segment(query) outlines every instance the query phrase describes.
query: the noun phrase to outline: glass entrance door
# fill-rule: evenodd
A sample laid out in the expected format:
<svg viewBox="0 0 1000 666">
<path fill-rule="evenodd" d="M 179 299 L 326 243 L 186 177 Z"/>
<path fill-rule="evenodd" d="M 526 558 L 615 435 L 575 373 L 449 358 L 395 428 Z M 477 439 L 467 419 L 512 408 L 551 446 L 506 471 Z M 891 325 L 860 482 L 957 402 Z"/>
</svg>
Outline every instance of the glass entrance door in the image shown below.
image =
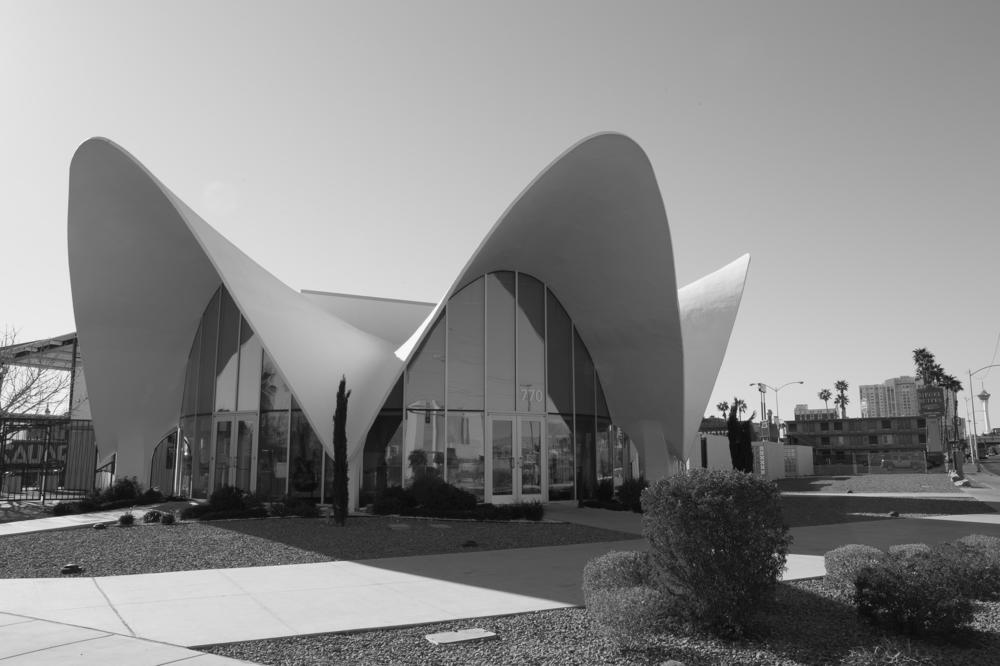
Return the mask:
<svg viewBox="0 0 1000 666">
<path fill-rule="evenodd" d="M 487 477 L 489 484 L 487 491 L 488 501 L 499 504 L 520 501 L 541 501 L 544 495 L 544 457 L 543 453 L 544 431 L 544 419 L 540 416 L 493 415 L 488 418 L 488 442 L 490 450 L 487 456 L 488 464 Z"/>
<path fill-rule="evenodd" d="M 234 486 L 247 492 L 252 492 L 256 490 L 253 476 L 250 472 L 254 469 L 257 452 L 257 418 L 255 414 L 227 414 L 216 415 L 214 423 L 212 455 L 213 481 L 213 491 L 224 485 Z"/>
</svg>

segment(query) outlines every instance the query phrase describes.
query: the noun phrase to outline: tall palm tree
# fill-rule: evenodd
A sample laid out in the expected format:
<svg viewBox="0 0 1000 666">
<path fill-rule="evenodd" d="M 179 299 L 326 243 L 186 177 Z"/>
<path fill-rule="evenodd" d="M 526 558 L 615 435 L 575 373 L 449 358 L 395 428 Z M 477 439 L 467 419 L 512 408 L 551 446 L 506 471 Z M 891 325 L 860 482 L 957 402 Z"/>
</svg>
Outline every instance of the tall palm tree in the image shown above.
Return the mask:
<svg viewBox="0 0 1000 666">
<path fill-rule="evenodd" d="M 747 405 L 744 400 L 738 398 L 734 398 L 733 405 L 737 410 L 738 414 L 741 416 L 748 409 Z"/>
<path fill-rule="evenodd" d="M 825 404 L 825 408 L 828 409 L 828 401 L 832 398 L 832 393 L 829 388 L 824 388 L 818 392 L 818 396 Z"/>
<path fill-rule="evenodd" d="M 722 401 L 716 404 L 716 409 L 721 412 L 723 420 L 727 419 L 730 407 L 728 401 Z"/>
<path fill-rule="evenodd" d="M 963 390 L 963 385 L 957 378 L 947 373 L 943 373 L 940 379 L 940 384 L 946 391 L 950 391 L 953 398 L 953 420 L 954 436 L 957 441 L 958 435 L 959 430 L 958 425 L 958 406 L 957 393 Z"/>
<path fill-rule="evenodd" d="M 849 387 L 847 380 L 837 380 L 834 385 L 834 387 L 838 394 L 835 400 L 835 406 L 839 406 L 841 410 L 841 415 L 842 419 L 846 419 L 846 407 L 849 402 L 849 398 L 847 395 L 847 391 Z"/>
</svg>

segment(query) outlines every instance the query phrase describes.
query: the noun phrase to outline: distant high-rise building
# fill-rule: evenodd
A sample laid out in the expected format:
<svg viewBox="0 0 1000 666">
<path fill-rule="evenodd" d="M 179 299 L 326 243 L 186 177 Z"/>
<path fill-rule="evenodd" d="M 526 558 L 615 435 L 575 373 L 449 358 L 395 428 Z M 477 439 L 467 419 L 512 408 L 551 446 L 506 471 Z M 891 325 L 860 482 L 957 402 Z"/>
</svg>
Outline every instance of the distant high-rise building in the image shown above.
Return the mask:
<svg viewBox="0 0 1000 666">
<path fill-rule="evenodd" d="M 837 419 L 839 416 L 839 412 L 837 408 L 828 408 L 810 409 L 807 404 L 796 404 L 794 411 L 794 418 L 796 421 Z"/>
<path fill-rule="evenodd" d="M 862 417 L 880 417 L 915 416 L 919 414 L 919 405 L 917 397 L 917 380 L 911 376 L 902 376 L 889 379 L 880 384 L 872 385 L 863 385 L 859 387 Z"/>
</svg>

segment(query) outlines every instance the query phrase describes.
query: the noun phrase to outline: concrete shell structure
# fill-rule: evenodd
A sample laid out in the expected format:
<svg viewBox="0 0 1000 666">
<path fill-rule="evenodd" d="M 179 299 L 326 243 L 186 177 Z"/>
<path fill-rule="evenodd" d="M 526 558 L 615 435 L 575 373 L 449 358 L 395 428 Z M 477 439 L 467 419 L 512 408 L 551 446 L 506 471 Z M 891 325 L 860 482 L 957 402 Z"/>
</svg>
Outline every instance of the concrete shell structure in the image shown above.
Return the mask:
<svg viewBox="0 0 1000 666">
<path fill-rule="evenodd" d="M 164 433 L 177 428 L 192 345 L 209 300 L 222 287 L 277 368 L 319 442 L 332 455 L 332 414 L 337 381 L 344 374 L 352 391 L 347 422 L 353 499 L 357 502 L 363 453 L 374 422 L 452 298 L 476 279 L 508 270 L 531 276 L 560 301 L 589 355 L 612 422 L 629 435 L 648 479 L 672 473 L 687 456 L 724 355 L 741 297 L 750 258 L 744 257 L 677 292 L 669 225 L 649 160 L 635 143 L 622 135 L 602 134 L 578 143 L 544 170 L 494 225 L 438 305 L 291 290 L 210 227 L 123 149 L 104 139 L 90 139 L 78 149 L 71 166 L 69 205 L 69 254 L 74 306 L 96 433 L 103 451 L 117 450 L 119 474 L 149 477 L 153 450 Z"/>
</svg>

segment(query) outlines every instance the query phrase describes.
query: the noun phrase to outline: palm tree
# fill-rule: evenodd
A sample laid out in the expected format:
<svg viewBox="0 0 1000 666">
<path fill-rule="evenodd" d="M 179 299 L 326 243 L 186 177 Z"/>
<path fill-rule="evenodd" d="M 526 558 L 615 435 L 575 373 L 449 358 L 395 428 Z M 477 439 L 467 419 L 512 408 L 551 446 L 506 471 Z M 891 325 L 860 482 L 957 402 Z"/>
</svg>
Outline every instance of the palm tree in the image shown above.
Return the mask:
<svg viewBox="0 0 1000 666">
<path fill-rule="evenodd" d="M 748 407 L 744 400 L 734 397 L 733 404 L 737 411 L 740 416 L 746 411 Z"/>
<path fill-rule="evenodd" d="M 818 392 L 818 396 L 825 404 L 826 409 L 828 409 L 828 401 L 832 398 L 832 393 L 829 388 L 824 388 Z"/>
<path fill-rule="evenodd" d="M 953 420 L 954 436 L 957 441 L 958 438 L 958 408 L 957 393 L 963 390 L 963 384 L 955 377 L 946 373 L 942 373 L 940 380 L 941 387 L 951 392 L 953 399 Z"/>
<path fill-rule="evenodd" d="M 849 402 L 849 398 L 847 395 L 847 391 L 849 387 L 847 380 L 837 380 L 834 385 L 835 389 L 838 394 L 837 399 L 835 399 L 835 406 L 839 406 L 841 410 L 842 419 L 846 419 L 846 407 Z"/>
<path fill-rule="evenodd" d="M 730 407 L 728 401 L 723 401 L 716 404 L 716 409 L 720 411 L 722 415 L 723 420 L 727 419 Z"/>
</svg>

